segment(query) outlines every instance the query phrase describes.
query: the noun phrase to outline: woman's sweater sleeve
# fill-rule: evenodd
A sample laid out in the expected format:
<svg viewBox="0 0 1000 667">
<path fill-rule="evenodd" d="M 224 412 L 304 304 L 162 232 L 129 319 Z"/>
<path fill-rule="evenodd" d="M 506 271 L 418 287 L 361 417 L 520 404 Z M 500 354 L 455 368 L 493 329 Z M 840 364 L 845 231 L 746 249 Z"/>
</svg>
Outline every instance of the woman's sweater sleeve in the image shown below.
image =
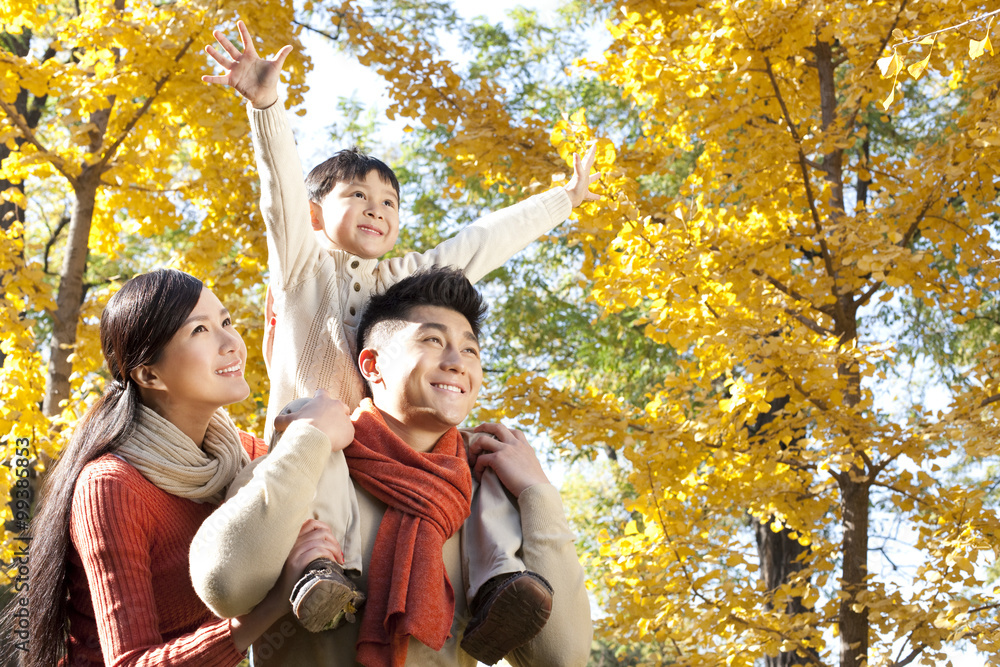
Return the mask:
<svg viewBox="0 0 1000 667">
<path fill-rule="evenodd" d="M 244 658 L 232 641 L 228 619 L 205 623 L 189 634 L 167 641 L 162 637 L 152 583 L 151 560 L 157 526 L 145 508 L 146 501 L 138 490 L 118 478 L 96 475 L 80 478 L 75 489 L 70 522 L 71 539 L 82 561 L 90 589 L 102 651 L 106 664 L 113 667 L 155 665 L 202 667 L 232 667 Z"/>
<path fill-rule="evenodd" d="M 215 614 L 229 618 L 246 614 L 262 600 L 278 579 L 285 561 L 308 514 L 325 461 L 330 456 L 330 440 L 325 434 L 304 422 L 293 422 L 284 433 L 275 451 L 252 462 L 231 484 L 228 499 L 202 525 L 192 541 L 189 562 L 191 577 L 196 593 Z"/>
<path fill-rule="evenodd" d="M 581 667 L 588 662 L 593 633 L 589 601 L 585 585 L 585 576 L 574 547 L 575 538 L 566 519 L 558 490 L 550 484 L 538 484 L 523 491 L 518 498 L 523 533 L 522 552 L 526 568 L 543 576 L 553 587 L 553 603 L 552 612 L 543 630 L 531 641 L 508 655 L 507 660 L 517 667 L 575 667 Z"/>
</svg>

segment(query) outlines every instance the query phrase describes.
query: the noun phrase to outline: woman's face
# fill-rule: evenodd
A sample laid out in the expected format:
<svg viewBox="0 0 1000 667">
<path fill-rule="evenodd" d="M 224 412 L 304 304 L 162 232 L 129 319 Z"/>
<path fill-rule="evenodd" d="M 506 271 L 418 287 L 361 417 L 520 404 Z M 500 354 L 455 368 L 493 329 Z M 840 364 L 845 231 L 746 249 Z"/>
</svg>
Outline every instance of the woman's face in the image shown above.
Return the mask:
<svg viewBox="0 0 1000 667">
<path fill-rule="evenodd" d="M 244 400 L 249 394 L 249 387 L 243 375 L 247 353 L 245 344 L 233 325 L 229 313 L 215 295 L 204 287 L 197 304 L 163 349 L 157 362 L 148 366 L 156 379 L 153 385 L 153 402 L 175 411 L 182 410 L 195 414 L 216 410 L 220 407 Z"/>
</svg>

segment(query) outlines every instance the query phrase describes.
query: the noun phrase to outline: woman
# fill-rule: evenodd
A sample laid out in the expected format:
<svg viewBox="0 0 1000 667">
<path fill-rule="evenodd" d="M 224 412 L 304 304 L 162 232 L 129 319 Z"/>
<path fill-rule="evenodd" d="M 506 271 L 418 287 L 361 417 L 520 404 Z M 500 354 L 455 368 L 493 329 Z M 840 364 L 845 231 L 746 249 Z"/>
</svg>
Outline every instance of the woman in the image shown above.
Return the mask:
<svg viewBox="0 0 1000 667">
<path fill-rule="evenodd" d="M 29 599 L 29 649 L 21 664 L 37 667 L 52 667 L 64 656 L 66 665 L 237 665 L 253 640 L 289 610 L 288 596 L 304 565 L 317 557 L 338 558 L 339 552 L 328 529 L 317 522 L 305 523 L 278 582 L 259 605 L 244 617 L 221 620 L 213 616 L 194 593 L 188 572 L 188 549 L 197 528 L 223 499 L 227 486 L 263 443 L 238 432 L 222 406 L 245 399 L 250 391 L 243 375 L 247 349 L 221 302 L 195 278 L 176 270 L 161 270 L 132 278 L 109 301 L 101 317 L 101 344 L 111 378 L 104 395 L 84 417 L 50 476 L 39 515 L 33 521 Z M 347 422 L 346 409 L 324 396 L 301 414 L 327 436 Z"/>
</svg>

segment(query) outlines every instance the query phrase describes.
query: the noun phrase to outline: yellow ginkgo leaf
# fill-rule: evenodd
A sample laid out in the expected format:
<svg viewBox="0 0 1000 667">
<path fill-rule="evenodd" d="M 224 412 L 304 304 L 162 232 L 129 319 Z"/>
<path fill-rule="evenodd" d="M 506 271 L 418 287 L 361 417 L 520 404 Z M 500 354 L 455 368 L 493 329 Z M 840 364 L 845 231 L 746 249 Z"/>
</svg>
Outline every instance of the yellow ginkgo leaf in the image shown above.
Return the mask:
<svg viewBox="0 0 1000 667">
<path fill-rule="evenodd" d="M 971 59 L 975 59 L 981 56 L 988 49 L 992 55 L 993 53 L 992 45 L 990 43 L 989 36 L 988 36 L 982 40 L 970 40 L 969 47 L 969 55 Z"/>
<path fill-rule="evenodd" d="M 904 61 L 898 52 L 894 51 L 891 55 L 878 60 L 877 64 L 881 71 L 883 78 L 895 77 L 904 68 Z"/>
<path fill-rule="evenodd" d="M 882 106 L 884 110 L 887 110 L 892 103 L 894 99 L 895 89 L 895 82 L 894 80 L 893 85 L 887 98 L 883 101 Z"/>
<path fill-rule="evenodd" d="M 929 62 L 931 54 L 930 50 L 927 55 L 921 60 L 911 65 L 907 69 L 908 73 L 915 79 L 918 79 L 924 72 Z"/>
<path fill-rule="evenodd" d="M 981 40 L 970 40 L 969 47 L 969 54 L 971 59 L 975 59 L 982 55 L 985 51 L 989 51 L 991 55 L 994 55 L 994 51 L 989 36 L 989 32 L 995 17 L 991 17 L 987 25 L 985 37 Z"/>
</svg>

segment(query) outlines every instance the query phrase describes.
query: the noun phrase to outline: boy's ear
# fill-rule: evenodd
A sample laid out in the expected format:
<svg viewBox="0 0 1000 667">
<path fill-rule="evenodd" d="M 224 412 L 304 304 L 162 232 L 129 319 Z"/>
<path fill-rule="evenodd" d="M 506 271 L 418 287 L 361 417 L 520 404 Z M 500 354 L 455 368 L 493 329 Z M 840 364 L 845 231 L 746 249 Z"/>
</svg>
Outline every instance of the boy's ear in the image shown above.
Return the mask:
<svg viewBox="0 0 1000 667">
<path fill-rule="evenodd" d="M 130 376 L 140 388 L 149 389 L 163 389 L 164 387 L 162 382 L 152 367 L 146 365 L 142 365 L 134 369 L 130 372 Z"/>
<path fill-rule="evenodd" d="M 375 384 L 381 382 L 380 372 L 378 368 L 378 352 L 371 348 L 365 348 L 360 352 L 358 361 L 360 370 L 363 377 L 368 383 Z"/>
<path fill-rule="evenodd" d="M 313 201 L 309 201 L 309 206 L 311 226 L 314 231 L 322 231 L 325 227 L 323 217 L 323 210 L 321 205 Z"/>
</svg>

